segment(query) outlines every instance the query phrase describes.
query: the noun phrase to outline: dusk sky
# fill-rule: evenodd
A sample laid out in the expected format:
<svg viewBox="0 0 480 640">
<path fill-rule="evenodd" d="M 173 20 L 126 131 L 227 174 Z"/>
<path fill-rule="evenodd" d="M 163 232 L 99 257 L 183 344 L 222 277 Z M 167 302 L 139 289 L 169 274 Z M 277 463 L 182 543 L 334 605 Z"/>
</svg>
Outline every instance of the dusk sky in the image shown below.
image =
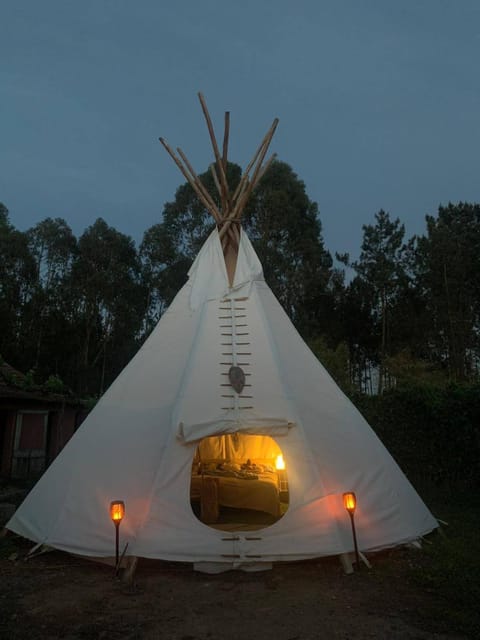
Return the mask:
<svg viewBox="0 0 480 640">
<path fill-rule="evenodd" d="M 223 135 L 223 112 L 231 111 L 230 160 L 245 166 L 275 116 L 281 120 L 271 148 L 304 180 L 309 197 L 318 203 L 326 248 L 359 256 L 363 224 L 373 223 L 375 213 L 382 208 L 405 223 L 408 235 L 425 232 L 425 214 L 435 214 L 440 203 L 480 200 L 480 2 L 476 0 L 306 0 L 182 1 L 140 0 L 133 2 L 118 0 L 4 0 L 0 7 L 0 200 L 9 208 L 12 223 L 22 231 L 48 217 L 63 217 L 78 237 L 98 216 L 139 243 L 145 230 L 161 220 L 164 202 L 171 201 L 183 178 L 158 141 L 160 135 L 183 149 L 198 172 L 205 171 L 213 156 L 196 92 L 203 91 L 219 136 Z"/>
</svg>

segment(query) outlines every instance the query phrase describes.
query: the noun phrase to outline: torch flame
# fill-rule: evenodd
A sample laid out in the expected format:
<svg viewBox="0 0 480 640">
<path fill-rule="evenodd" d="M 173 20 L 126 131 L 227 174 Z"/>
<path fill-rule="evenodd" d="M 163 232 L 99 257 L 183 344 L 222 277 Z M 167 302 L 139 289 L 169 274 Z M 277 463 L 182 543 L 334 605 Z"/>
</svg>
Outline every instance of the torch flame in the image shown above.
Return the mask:
<svg viewBox="0 0 480 640">
<path fill-rule="evenodd" d="M 343 494 L 343 501 L 345 509 L 352 514 L 355 510 L 356 506 L 356 496 L 354 492 L 347 492 Z"/>
<path fill-rule="evenodd" d="M 121 522 L 125 514 L 125 505 L 123 501 L 113 501 L 110 505 L 110 515 L 113 522 Z"/>
</svg>

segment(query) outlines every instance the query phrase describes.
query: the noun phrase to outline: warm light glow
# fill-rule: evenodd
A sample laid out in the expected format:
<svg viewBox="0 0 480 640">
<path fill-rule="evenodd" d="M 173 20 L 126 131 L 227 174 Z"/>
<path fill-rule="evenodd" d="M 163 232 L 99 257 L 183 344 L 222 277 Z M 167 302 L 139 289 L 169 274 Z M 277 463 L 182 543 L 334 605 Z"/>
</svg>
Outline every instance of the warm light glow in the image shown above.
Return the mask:
<svg viewBox="0 0 480 640">
<path fill-rule="evenodd" d="M 350 513 L 354 513 L 356 506 L 356 496 L 354 492 L 347 492 L 343 494 L 343 501 L 345 509 Z"/>
<path fill-rule="evenodd" d="M 123 501 L 112 501 L 110 505 L 110 514 L 111 518 L 114 523 L 121 522 L 125 514 L 125 505 Z"/>
<path fill-rule="evenodd" d="M 284 470 L 285 468 L 285 464 L 282 453 L 279 455 L 278 455 L 275 462 L 275 466 L 277 470 Z"/>
</svg>

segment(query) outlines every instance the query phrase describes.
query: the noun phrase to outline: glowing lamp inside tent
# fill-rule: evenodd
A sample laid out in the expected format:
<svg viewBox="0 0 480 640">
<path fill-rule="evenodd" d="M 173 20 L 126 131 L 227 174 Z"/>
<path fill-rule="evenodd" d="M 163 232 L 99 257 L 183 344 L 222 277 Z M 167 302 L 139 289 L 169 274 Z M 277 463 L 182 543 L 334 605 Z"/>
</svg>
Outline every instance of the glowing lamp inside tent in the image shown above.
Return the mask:
<svg viewBox="0 0 480 640">
<path fill-rule="evenodd" d="M 125 513 L 125 505 L 123 501 L 112 501 L 110 505 L 110 514 L 112 521 L 116 524 L 121 522 L 124 517 Z"/>
<path fill-rule="evenodd" d="M 354 492 L 347 492 L 343 494 L 343 503 L 346 510 L 351 514 L 355 513 L 356 505 L 356 496 Z"/>
<path fill-rule="evenodd" d="M 275 466 L 277 470 L 285 470 L 285 464 L 282 453 L 281 455 L 278 455 L 275 462 Z"/>
</svg>

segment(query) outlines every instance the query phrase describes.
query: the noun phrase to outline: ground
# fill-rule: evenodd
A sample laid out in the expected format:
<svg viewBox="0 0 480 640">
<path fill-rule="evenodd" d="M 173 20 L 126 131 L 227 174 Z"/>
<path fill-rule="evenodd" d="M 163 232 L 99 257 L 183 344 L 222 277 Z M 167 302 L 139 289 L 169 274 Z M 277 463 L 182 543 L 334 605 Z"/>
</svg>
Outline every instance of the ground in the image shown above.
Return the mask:
<svg viewBox="0 0 480 640">
<path fill-rule="evenodd" d="M 356 639 L 449 640 L 471 637 L 458 633 L 437 614 L 441 604 L 436 593 L 411 580 L 412 571 L 428 562 L 423 551 L 401 548 L 369 556 L 373 568 L 363 567 L 350 576 L 344 574 L 337 558 L 327 558 L 306 562 L 277 564 L 269 571 L 258 573 L 229 572 L 212 576 L 195 572 L 188 564 L 140 560 L 133 585 L 128 585 L 115 577 L 112 568 L 55 551 L 25 561 L 28 543 L 10 535 L 0 541 L 0 638 L 9 640 L 90 639 L 134 639 L 205 640 L 258 638 L 264 640 Z"/>
</svg>

